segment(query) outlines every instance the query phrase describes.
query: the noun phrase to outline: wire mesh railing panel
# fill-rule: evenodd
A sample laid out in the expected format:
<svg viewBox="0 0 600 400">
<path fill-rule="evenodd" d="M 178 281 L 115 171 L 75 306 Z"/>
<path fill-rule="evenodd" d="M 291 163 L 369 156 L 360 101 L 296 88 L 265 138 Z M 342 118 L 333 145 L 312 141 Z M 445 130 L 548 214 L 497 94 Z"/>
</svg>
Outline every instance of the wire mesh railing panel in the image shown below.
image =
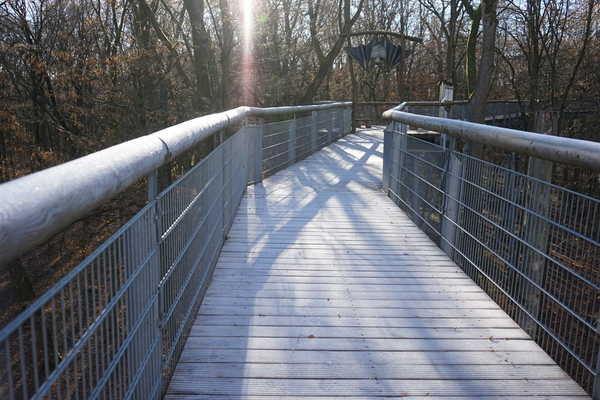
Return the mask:
<svg viewBox="0 0 600 400">
<path fill-rule="evenodd" d="M 318 147 L 321 148 L 325 146 L 331 142 L 330 138 L 331 122 L 331 116 L 330 112 L 326 111 L 324 112 L 320 112 L 317 117 L 317 136 L 318 134 L 317 143 Z"/>
<path fill-rule="evenodd" d="M 225 154 L 225 166 L 224 171 L 225 175 L 224 182 L 225 191 L 224 222 L 224 233 L 228 232 L 233 222 L 238 207 L 242 198 L 250 176 L 249 164 L 251 158 L 247 156 L 239 156 L 248 154 L 254 146 L 253 141 L 256 139 L 250 135 L 250 130 L 244 127 L 238 133 L 227 140 L 223 145 L 223 150 Z"/>
<path fill-rule="evenodd" d="M 268 176 L 304 158 L 350 132 L 352 128 L 352 112 L 349 106 L 344 108 L 311 112 L 311 116 L 304 116 L 284 121 L 266 123 L 262 125 L 262 176 Z"/>
<path fill-rule="evenodd" d="M 409 134 L 405 125 L 394 121 L 385 132 L 384 167 L 384 184 L 389 194 L 435 242 L 516 321 L 574 378 L 590 392 L 597 373 L 600 339 L 598 322 L 600 313 L 600 201 L 519 172 L 443 146 L 416 138 Z"/>
<path fill-rule="evenodd" d="M 170 187 L 157 198 L 157 207 L 163 223 L 159 226 L 160 238 L 161 282 L 159 288 L 161 324 L 162 330 L 162 346 L 167 377 L 171 373 L 182 346 L 191 317 L 188 313 L 193 311 L 193 307 L 199 299 L 199 293 L 204 279 L 211 267 L 211 261 L 216 248 L 221 244 L 223 235 L 224 179 L 223 175 L 224 157 L 223 144 L 214 150 L 181 180 Z M 161 211 L 179 207 L 182 210 L 176 218 L 163 218 L 169 213 Z"/>
<path fill-rule="evenodd" d="M 266 123 L 264 125 L 264 130 L 262 154 L 263 164 L 263 170 L 267 174 L 286 167 L 289 163 L 290 131 L 291 120 L 286 120 L 286 121 Z"/>
<path fill-rule="evenodd" d="M 141 384 L 145 384 L 144 391 L 150 399 L 158 392 L 159 384 L 149 377 L 158 370 L 160 358 L 157 327 L 154 323 L 158 316 L 156 289 L 159 279 L 158 259 L 156 248 L 155 214 L 153 206 L 147 206 L 97 250 L 3 330 L 0 339 L 2 366 L 0 373 L 0 397 L 8 399 L 47 398 L 61 399 L 66 398 L 131 398 Z"/>
<path fill-rule="evenodd" d="M 10 399 L 47 398 L 150 399 L 159 397 L 178 359 L 209 277 L 248 180 L 249 149 L 256 137 L 241 130 L 219 146 L 189 171 L 153 200 L 119 231 L 4 330 L 0 339 L 2 360 L 0 397 Z"/>
<path fill-rule="evenodd" d="M 300 160 L 311 154 L 313 152 L 312 143 L 312 139 L 311 135 L 312 131 L 312 116 L 307 117 L 297 118 L 296 121 L 295 148 L 295 152 L 296 160 Z"/>
<path fill-rule="evenodd" d="M 342 134 L 343 135 L 344 134 L 352 131 L 353 123 L 352 110 L 351 108 L 347 108 L 343 110 L 344 120 L 343 124 L 344 126 L 344 130 Z"/>
</svg>

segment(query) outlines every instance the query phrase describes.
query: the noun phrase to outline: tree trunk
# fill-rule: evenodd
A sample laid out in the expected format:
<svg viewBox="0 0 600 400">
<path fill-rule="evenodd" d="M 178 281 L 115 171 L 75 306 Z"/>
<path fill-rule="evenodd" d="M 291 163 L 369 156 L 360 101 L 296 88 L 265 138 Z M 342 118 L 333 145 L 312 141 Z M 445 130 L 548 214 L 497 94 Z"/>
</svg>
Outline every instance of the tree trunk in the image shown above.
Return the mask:
<svg viewBox="0 0 600 400">
<path fill-rule="evenodd" d="M 352 93 L 352 118 L 351 125 L 352 133 L 354 133 L 356 129 L 354 116 L 356 115 L 356 106 L 358 99 L 358 91 L 356 78 L 353 64 L 352 57 L 348 56 L 348 63 L 349 71 L 351 79 Z M 350 3 L 345 1 L 344 6 L 344 20 L 348 22 L 351 18 L 350 9 Z M 347 45 L 349 49 L 351 46 L 351 39 L 349 35 L 347 37 Z"/>
<path fill-rule="evenodd" d="M 448 22 L 448 31 L 446 58 L 445 62 L 446 64 L 446 68 L 445 80 L 452 85 L 455 85 L 456 65 L 455 67 L 456 57 L 456 34 L 459 11 L 459 0 L 451 0 L 450 5 L 450 19 Z"/>
<path fill-rule="evenodd" d="M 476 8 L 474 8 L 470 14 L 471 20 L 471 24 L 467 43 L 466 58 L 466 69 L 465 67 L 467 90 L 467 97 L 471 97 L 474 91 L 476 85 L 477 77 L 476 52 L 477 39 L 481 18 L 481 5 Z"/>
<path fill-rule="evenodd" d="M 211 96 L 210 78 L 208 71 L 208 65 L 211 60 L 209 49 L 209 43 L 210 39 L 204 23 L 204 0 L 184 0 L 184 6 L 188 15 L 192 32 L 193 62 L 193 69 L 196 83 L 194 88 L 193 105 L 197 111 L 207 111 L 213 108 L 210 102 Z"/>
<path fill-rule="evenodd" d="M 137 119 L 137 125 L 141 132 L 145 132 L 149 127 L 149 122 L 148 110 L 153 108 L 154 99 L 156 91 L 156 83 L 153 78 L 152 67 L 149 62 L 149 54 L 154 46 L 154 41 L 151 35 L 151 26 L 148 13 L 143 4 L 137 2 L 134 6 L 133 34 L 141 56 L 136 62 L 135 69 L 137 80 L 136 90 L 137 94 L 134 99 Z"/>
<path fill-rule="evenodd" d="M 471 121 L 480 123 L 484 122 L 486 106 L 491 88 L 495 56 L 495 48 L 496 32 L 498 23 L 496 11 L 497 13 L 498 0 L 483 0 L 481 4 L 482 11 L 483 38 L 482 43 L 481 56 L 479 66 L 479 71 L 474 92 L 469 102 L 469 116 Z"/>
<path fill-rule="evenodd" d="M 349 35 L 352 27 L 363 9 L 364 0 L 361 0 L 354 15 L 349 20 L 345 20 L 342 30 L 334 45 L 324 58 L 320 63 L 318 71 L 303 95 L 299 98 L 298 103 L 303 104 L 309 103 L 313 101 L 313 99 L 322 83 L 327 77 L 337 56 L 341 50 Z M 344 0 L 344 8 L 349 7 L 350 0 Z"/>
<path fill-rule="evenodd" d="M 226 109 L 230 106 L 229 95 L 229 88 L 231 76 L 231 55 L 233 47 L 233 33 L 232 18 L 229 6 L 229 0 L 219 0 L 222 22 L 222 37 L 221 60 L 222 75 L 221 80 L 221 90 L 222 108 Z"/>
</svg>

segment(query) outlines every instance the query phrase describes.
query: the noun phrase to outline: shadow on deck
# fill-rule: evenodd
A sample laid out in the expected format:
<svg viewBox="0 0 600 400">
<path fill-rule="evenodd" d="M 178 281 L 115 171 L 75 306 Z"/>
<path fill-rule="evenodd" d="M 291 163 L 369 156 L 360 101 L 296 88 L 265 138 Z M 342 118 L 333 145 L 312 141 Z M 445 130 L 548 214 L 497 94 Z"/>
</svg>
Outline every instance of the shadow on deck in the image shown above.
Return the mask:
<svg viewBox="0 0 600 400">
<path fill-rule="evenodd" d="M 381 191 L 382 132 L 373 128 L 350 135 L 248 189 L 242 201 L 207 292 L 168 389 L 166 399 L 220 398 L 377 397 L 529 398 L 536 395 L 557 398 L 587 397 L 586 393 L 474 283 Z"/>
</svg>

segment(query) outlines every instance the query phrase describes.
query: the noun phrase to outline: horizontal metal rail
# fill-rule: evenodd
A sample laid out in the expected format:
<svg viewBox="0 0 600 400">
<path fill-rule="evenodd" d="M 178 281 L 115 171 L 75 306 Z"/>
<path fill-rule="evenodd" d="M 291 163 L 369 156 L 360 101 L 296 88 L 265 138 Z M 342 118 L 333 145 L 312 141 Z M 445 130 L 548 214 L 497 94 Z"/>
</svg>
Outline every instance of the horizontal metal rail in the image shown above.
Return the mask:
<svg viewBox="0 0 600 400">
<path fill-rule="evenodd" d="M 404 111 L 422 115 L 427 115 L 437 117 L 445 117 L 455 119 L 467 120 L 469 111 L 468 106 L 468 101 L 464 100 L 455 100 L 451 101 L 409 101 L 402 103 L 399 107 L 397 102 L 380 101 L 362 102 L 354 104 L 354 118 L 357 122 L 376 123 L 383 123 L 383 113 L 391 107 L 398 106 L 392 109 L 399 111 Z M 524 124 L 525 120 L 523 118 L 527 112 L 527 102 L 523 102 L 516 100 L 506 100 L 498 99 L 488 101 L 487 104 L 485 118 L 486 123 L 490 122 L 514 128 L 521 128 Z"/>
<path fill-rule="evenodd" d="M 399 110 L 404 109 L 406 102 L 402 105 L 384 112 L 384 118 L 412 126 L 450 135 L 451 136 L 465 140 L 496 147 L 505 150 L 525 154 L 555 162 L 590 168 L 594 170 L 600 171 L 600 143 L 583 140 L 568 138 L 475 123 L 464 121 L 415 114 Z"/>
<path fill-rule="evenodd" d="M 40 244 L 73 222 L 84 216 L 100 204 L 121 192 L 132 184 L 216 133 L 250 118 L 265 118 L 297 113 L 306 113 L 351 107 L 351 103 L 339 102 L 319 105 L 293 106 L 266 108 L 242 107 L 219 113 L 200 117 L 162 130 L 155 133 L 128 141 L 63 164 L 0 185 L 0 266 Z"/>
</svg>

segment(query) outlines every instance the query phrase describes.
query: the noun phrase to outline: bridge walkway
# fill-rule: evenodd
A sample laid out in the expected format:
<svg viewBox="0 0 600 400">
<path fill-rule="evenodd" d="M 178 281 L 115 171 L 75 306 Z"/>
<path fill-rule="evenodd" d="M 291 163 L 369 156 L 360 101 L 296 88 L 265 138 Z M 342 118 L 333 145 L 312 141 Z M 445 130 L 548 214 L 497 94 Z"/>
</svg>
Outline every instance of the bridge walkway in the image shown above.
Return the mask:
<svg viewBox="0 0 600 400">
<path fill-rule="evenodd" d="M 383 132 L 372 128 L 348 136 L 250 188 L 243 199 L 217 265 L 212 280 L 165 396 L 171 400 L 210 398 L 246 399 L 317 398 L 340 397 L 362 398 L 389 397 L 474 399 L 521 398 L 584 398 L 588 395 L 477 286 L 381 191 Z"/>
</svg>

